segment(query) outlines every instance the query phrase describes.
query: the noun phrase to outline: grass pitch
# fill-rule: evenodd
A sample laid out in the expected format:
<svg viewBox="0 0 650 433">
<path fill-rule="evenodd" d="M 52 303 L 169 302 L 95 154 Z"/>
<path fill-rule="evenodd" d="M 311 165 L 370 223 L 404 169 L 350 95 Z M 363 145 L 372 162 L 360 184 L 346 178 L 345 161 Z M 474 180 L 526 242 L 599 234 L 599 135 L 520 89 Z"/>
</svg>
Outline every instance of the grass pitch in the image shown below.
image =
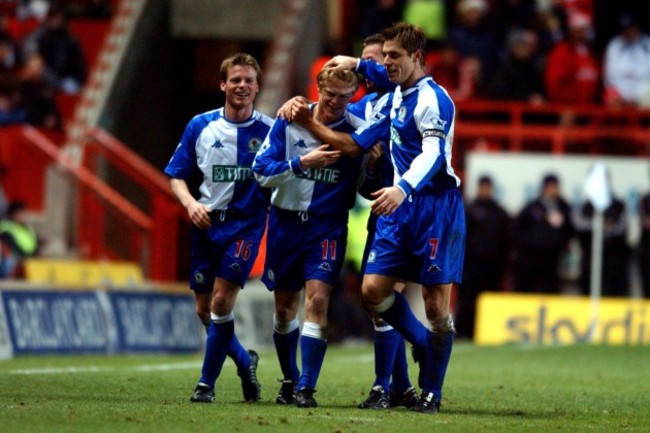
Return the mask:
<svg viewBox="0 0 650 433">
<path fill-rule="evenodd" d="M 273 350 L 262 351 L 258 374 L 262 387 L 262 401 L 254 404 L 243 403 L 234 363 L 228 361 L 217 384 L 217 401 L 213 404 L 193 404 L 188 401 L 200 371 L 202 355 L 91 356 L 23 357 L 0 362 L 0 433 L 77 432 L 239 432 L 416 433 L 433 432 L 543 432 L 550 431 L 583 432 L 650 432 L 650 347 L 626 347 L 584 346 L 539 348 L 513 346 L 479 347 L 466 343 L 456 343 L 445 385 L 442 412 L 434 415 L 412 413 L 403 408 L 379 411 L 357 409 L 356 405 L 365 398 L 373 380 L 372 345 L 349 347 L 331 346 L 328 350 L 315 396 L 320 406 L 314 409 L 278 406 L 274 402 L 278 388 L 279 367 Z M 411 378 L 416 379 L 417 366 L 411 365 Z"/>
</svg>

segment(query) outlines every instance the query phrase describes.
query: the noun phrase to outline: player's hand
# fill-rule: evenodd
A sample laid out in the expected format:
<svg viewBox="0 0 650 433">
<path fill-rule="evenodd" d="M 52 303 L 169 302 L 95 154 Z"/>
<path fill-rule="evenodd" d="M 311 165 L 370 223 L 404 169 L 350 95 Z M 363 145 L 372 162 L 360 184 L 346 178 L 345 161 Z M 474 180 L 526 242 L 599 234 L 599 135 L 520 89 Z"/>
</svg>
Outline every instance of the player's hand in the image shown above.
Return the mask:
<svg viewBox="0 0 650 433">
<path fill-rule="evenodd" d="M 211 225 L 211 221 L 209 213 L 209 209 L 204 205 L 198 202 L 199 201 L 194 201 L 187 206 L 188 214 L 193 224 L 199 228 L 204 229 L 208 229 Z"/>
<path fill-rule="evenodd" d="M 291 109 L 290 119 L 294 122 L 304 127 L 307 127 L 307 124 L 313 119 L 311 110 L 309 106 L 309 101 L 303 98 L 303 100 L 297 100 L 293 101 Z"/>
<path fill-rule="evenodd" d="M 308 106 L 309 101 L 305 97 L 301 96 L 295 96 L 284 103 L 277 111 L 276 116 L 286 120 L 292 120 L 292 108 L 295 103 L 299 101 Z"/>
<path fill-rule="evenodd" d="M 395 186 L 390 186 L 371 193 L 371 196 L 376 199 L 371 203 L 371 210 L 374 215 L 390 215 L 401 205 L 405 198 L 403 191 L 399 188 Z"/>
<path fill-rule="evenodd" d="M 303 169 L 317 168 L 326 167 L 334 163 L 340 159 L 342 152 L 337 150 L 329 150 L 329 144 L 324 144 L 304 155 L 300 159 L 300 164 Z"/>
<path fill-rule="evenodd" d="M 368 158 L 367 167 L 368 171 L 372 172 L 376 172 L 377 169 L 380 163 L 380 161 L 384 154 L 382 143 L 379 140 L 375 145 L 374 144 L 368 152 Z"/>
<path fill-rule="evenodd" d="M 354 57 L 347 56 L 341 55 L 337 55 L 328 61 L 324 64 L 323 69 L 328 68 L 336 68 L 354 70 L 357 68 L 358 58 Z"/>
</svg>

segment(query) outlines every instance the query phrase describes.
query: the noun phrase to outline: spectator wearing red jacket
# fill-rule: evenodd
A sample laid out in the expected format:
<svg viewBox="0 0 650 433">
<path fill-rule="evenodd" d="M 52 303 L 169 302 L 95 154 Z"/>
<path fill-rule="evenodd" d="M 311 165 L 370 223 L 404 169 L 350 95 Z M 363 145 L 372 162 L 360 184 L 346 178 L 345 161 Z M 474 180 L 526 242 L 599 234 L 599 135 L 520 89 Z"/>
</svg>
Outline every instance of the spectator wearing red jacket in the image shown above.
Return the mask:
<svg viewBox="0 0 650 433">
<path fill-rule="evenodd" d="M 545 83 L 546 93 L 549 101 L 568 104 L 588 104 L 597 102 L 600 93 L 601 79 L 600 63 L 596 58 L 589 43 L 592 32 L 591 19 L 586 15 L 579 12 L 573 12 L 569 17 L 569 34 L 567 39 L 556 44 L 552 49 L 548 56 L 545 75 Z"/>
</svg>

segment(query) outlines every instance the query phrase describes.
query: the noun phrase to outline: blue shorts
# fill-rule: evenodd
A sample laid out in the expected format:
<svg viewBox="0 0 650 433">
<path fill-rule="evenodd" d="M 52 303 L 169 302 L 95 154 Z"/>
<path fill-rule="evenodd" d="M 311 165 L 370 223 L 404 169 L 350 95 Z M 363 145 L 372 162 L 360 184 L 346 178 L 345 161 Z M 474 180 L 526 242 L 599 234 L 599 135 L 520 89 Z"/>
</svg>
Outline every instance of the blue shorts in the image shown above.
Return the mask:
<svg viewBox="0 0 650 433">
<path fill-rule="evenodd" d="M 445 193 L 416 196 L 409 196 L 392 215 L 378 217 L 375 236 L 368 257 L 365 273 L 389 276 L 418 283 L 426 286 L 453 283 L 461 283 L 462 279 L 466 232 L 465 219 L 462 195 L 455 189 Z"/>
<path fill-rule="evenodd" d="M 243 287 L 251 271 L 258 253 L 266 222 L 266 214 L 252 216 L 225 211 L 225 212 L 216 211 L 212 213 L 212 226 L 207 229 L 200 229 L 193 225 L 191 236 L 191 271 L 190 288 L 197 293 L 212 293 L 215 278 L 219 277 Z M 223 214 L 223 220 L 219 217 Z"/>
<path fill-rule="evenodd" d="M 348 214 L 334 215 L 323 215 L 309 214 L 304 217 L 297 212 L 284 210 L 272 207 L 269 217 L 269 223 L 267 235 L 265 270 L 262 280 L 269 290 L 279 289 L 289 291 L 298 291 L 302 289 L 306 280 L 315 279 L 333 285 L 337 283 L 344 258 L 347 242 L 347 228 Z"/>
</svg>

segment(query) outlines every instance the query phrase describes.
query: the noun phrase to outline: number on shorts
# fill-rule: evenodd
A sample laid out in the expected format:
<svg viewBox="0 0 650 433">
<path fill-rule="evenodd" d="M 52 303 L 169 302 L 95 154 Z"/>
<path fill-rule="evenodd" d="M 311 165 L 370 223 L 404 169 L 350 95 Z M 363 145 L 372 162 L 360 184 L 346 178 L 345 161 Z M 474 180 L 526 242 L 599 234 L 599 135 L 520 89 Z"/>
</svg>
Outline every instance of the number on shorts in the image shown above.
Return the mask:
<svg viewBox="0 0 650 433">
<path fill-rule="evenodd" d="M 252 242 L 244 239 L 240 239 L 236 241 L 235 253 L 234 254 L 235 258 L 240 258 L 247 262 L 250 258 L 252 253 L 251 251 L 253 244 Z"/>
<path fill-rule="evenodd" d="M 432 238 L 428 240 L 431 247 L 430 257 L 428 257 L 432 260 L 435 259 L 437 251 L 439 241 L 440 240 L 436 238 Z"/>
<path fill-rule="evenodd" d="M 336 252 L 337 240 L 325 240 L 321 242 L 322 254 L 322 260 L 326 260 L 330 259 L 332 260 L 336 260 Z"/>
</svg>

